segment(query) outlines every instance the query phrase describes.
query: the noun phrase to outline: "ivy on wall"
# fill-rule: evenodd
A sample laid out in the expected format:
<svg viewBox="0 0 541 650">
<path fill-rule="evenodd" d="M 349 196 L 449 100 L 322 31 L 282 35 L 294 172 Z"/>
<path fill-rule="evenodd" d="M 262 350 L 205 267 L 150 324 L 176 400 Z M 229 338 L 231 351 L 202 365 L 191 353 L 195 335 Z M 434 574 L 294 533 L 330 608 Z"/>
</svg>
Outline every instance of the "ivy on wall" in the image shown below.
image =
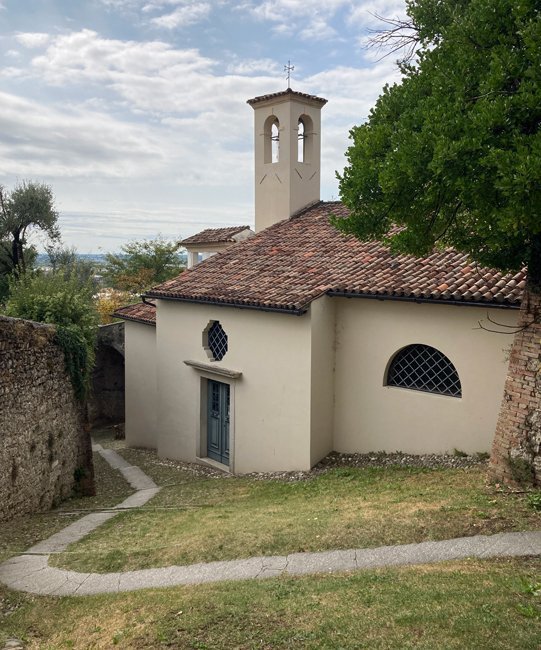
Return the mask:
<svg viewBox="0 0 541 650">
<path fill-rule="evenodd" d="M 93 346 L 89 345 L 88 341 L 79 328 L 72 326 L 58 326 L 54 338 L 55 343 L 63 350 L 66 369 L 70 377 L 76 396 L 80 401 L 84 401 L 87 395 L 90 384 L 91 373 L 94 361 L 94 353 Z"/>
</svg>

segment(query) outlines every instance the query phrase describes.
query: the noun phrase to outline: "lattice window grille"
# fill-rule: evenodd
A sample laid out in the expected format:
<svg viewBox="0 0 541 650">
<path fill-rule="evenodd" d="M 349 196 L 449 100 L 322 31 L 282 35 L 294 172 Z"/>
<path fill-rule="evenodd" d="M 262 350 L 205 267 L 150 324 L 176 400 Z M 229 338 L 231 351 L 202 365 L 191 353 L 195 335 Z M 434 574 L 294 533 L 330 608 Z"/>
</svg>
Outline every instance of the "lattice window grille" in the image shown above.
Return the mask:
<svg viewBox="0 0 541 650">
<path fill-rule="evenodd" d="M 218 321 L 215 321 L 208 331 L 208 347 L 214 360 L 219 361 L 223 359 L 228 350 L 228 337 L 221 325 Z"/>
<path fill-rule="evenodd" d="M 395 386 L 433 393 L 457 397 L 461 397 L 461 383 L 457 372 L 451 361 L 444 355 L 434 348 L 424 345 L 416 344 L 407 347 L 398 353 L 392 362 L 388 372 L 387 385 Z"/>
</svg>

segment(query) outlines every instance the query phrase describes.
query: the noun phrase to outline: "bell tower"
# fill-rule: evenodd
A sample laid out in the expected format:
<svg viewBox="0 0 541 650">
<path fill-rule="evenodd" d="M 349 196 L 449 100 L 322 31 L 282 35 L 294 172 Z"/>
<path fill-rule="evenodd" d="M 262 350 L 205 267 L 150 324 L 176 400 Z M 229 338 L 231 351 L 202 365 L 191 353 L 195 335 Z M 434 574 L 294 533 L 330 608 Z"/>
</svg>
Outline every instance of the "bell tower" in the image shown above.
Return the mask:
<svg viewBox="0 0 541 650">
<path fill-rule="evenodd" d="M 327 103 L 326 99 L 288 89 L 284 91 L 252 98 L 247 102 L 254 110 L 255 132 L 255 231 L 259 232 L 273 224 L 289 217 L 301 209 L 320 200 L 321 118 L 321 108 Z"/>
</svg>

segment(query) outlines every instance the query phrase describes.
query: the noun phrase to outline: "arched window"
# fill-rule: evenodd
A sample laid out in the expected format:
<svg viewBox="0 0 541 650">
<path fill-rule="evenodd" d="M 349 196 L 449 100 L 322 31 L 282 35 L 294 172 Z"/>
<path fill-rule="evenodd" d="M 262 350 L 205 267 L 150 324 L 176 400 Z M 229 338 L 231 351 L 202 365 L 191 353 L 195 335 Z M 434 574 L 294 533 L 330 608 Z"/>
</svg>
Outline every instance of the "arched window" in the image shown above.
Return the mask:
<svg viewBox="0 0 541 650">
<path fill-rule="evenodd" d="M 303 163 L 310 163 L 312 158 L 313 136 L 313 123 L 311 119 L 308 115 L 302 114 L 298 120 L 298 138 L 297 161 Z"/>
<path fill-rule="evenodd" d="M 273 163 L 279 161 L 279 133 L 280 127 L 278 118 L 272 114 L 266 120 L 264 128 L 264 163 Z"/>
<path fill-rule="evenodd" d="M 443 353 L 432 347 L 420 344 L 413 344 L 402 349 L 395 355 L 390 364 L 387 375 L 387 385 L 456 397 L 461 397 L 461 383 L 456 369 L 452 363 Z"/>
</svg>

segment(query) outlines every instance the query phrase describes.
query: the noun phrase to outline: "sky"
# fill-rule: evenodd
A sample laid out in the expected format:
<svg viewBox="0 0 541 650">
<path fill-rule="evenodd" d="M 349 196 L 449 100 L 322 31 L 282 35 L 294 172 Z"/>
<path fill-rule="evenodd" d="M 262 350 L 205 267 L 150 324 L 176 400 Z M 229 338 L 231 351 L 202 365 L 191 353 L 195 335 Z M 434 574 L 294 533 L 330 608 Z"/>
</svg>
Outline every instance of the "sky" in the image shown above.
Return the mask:
<svg viewBox="0 0 541 650">
<path fill-rule="evenodd" d="M 365 121 L 384 85 L 399 80 L 395 60 L 366 47 L 367 36 L 380 24 L 374 14 L 395 18 L 404 14 L 403 0 L 0 0 L 0 184 L 8 190 L 26 179 L 47 183 L 53 188 L 64 243 L 82 253 L 118 251 L 125 242 L 162 236 L 172 239 L 185 238 L 205 228 L 253 223 L 253 110 L 245 100 L 287 88 L 284 66 L 290 60 L 293 67 L 291 88 L 326 98 L 329 102 L 322 110 L 322 200 L 339 199 L 336 172 L 343 170 L 350 128 Z"/>
</svg>

